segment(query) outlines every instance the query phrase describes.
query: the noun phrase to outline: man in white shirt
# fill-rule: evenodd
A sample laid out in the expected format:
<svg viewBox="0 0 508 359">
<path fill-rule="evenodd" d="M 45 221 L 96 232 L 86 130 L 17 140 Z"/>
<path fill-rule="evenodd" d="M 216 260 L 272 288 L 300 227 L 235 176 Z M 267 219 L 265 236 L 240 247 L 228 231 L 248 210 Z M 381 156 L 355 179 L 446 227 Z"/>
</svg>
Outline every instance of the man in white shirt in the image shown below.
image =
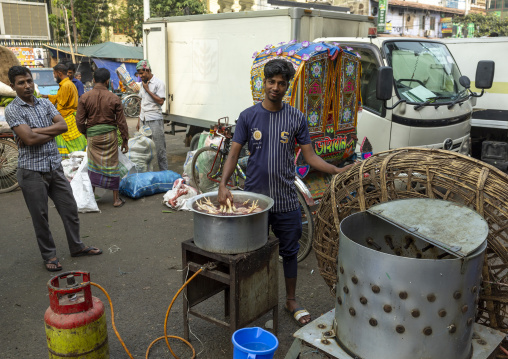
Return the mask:
<svg viewBox="0 0 508 359">
<path fill-rule="evenodd" d="M 139 95 L 141 98 L 141 108 L 140 115 L 138 119 L 137 130 L 141 127 L 141 124 L 149 126 L 152 132 L 152 138 L 156 147 L 159 170 L 168 170 L 164 126 L 162 111 L 162 106 L 165 100 L 165 84 L 152 74 L 150 65 L 148 60 L 141 60 L 136 66 L 137 71 L 140 75 L 142 80 L 142 86 Z"/>
</svg>

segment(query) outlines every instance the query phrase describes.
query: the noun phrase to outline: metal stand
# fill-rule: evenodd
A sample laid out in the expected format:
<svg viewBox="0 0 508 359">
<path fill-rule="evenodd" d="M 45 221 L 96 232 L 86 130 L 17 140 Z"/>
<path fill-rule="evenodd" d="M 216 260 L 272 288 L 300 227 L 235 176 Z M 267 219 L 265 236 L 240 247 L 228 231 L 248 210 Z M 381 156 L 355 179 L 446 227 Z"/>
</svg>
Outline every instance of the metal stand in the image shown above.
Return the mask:
<svg viewBox="0 0 508 359">
<path fill-rule="evenodd" d="M 272 310 L 273 314 L 273 333 L 277 334 L 278 322 L 278 239 L 270 238 L 265 246 L 255 251 L 231 255 L 208 252 L 197 247 L 192 238 L 182 243 L 182 263 L 183 267 L 189 266 L 189 277 L 200 269 L 205 263 L 213 262 L 217 265 L 216 269 L 203 271 L 186 286 L 185 291 L 187 300 L 183 300 L 184 338 L 189 341 L 189 314 L 229 329 L 231 334 Z M 200 312 L 193 307 L 220 292 L 224 291 L 225 310 L 226 322 Z"/>
<path fill-rule="evenodd" d="M 329 358 L 344 359 L 354 359 L 340 347 L 335 339 L 335 333 L 333 329 L 333 323 L 335 316 L 335 308 L 305 326 L 293 334 L 295 339 L 284 359 L 299 359 L 302 350 L 306 348 L 309 350 L 317 350 L 322 354 Z M 473 354 L 471 359 L 486 359 L 495 349 L 504 338 L 506 334 L 475 323 L 473 326 L 474 330 L 472 343 L 473 349 Z M 380 359 L 392 359 L 390 358 L 377 358 Z"/>
</svg>

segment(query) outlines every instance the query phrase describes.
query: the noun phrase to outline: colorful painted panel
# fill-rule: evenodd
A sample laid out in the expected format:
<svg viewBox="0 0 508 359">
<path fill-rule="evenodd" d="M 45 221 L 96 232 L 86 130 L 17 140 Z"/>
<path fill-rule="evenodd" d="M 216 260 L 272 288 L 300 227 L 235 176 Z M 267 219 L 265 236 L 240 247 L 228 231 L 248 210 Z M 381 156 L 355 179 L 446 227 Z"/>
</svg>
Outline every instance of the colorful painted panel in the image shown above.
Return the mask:
<svg viewBox="0 0 508 359">
<path fill-rule="evenodd" d="M 278 58 L 290 61 L 295 69 L 296 73 L 283 100 L 302 111 L 307 121 L 313 147 L 316 153 L 322 158 L 331 163 L 337 164 L 354 154 L 356 143 L 356 129 L 357 113 L 361 100 L 358 83 L 361 71 L 361 66 L 358 55 L 343 49 L 336 44 L 303 42 L 298 44 L 293 41 L 287 44 L 280 44 L 276 46 L 268 45 L 261 51 L 253 54 L 254 61 L 251 71 L 251 87 L 254 103 L 258 103 L 264 99 L 264 66 L 268 61 Z M 305 170 L 306 164 L 302 156 L 297 156 L 296 164 L 302 173 L 297 173 L 301 178 L 306 176 Z"/>
</svg>

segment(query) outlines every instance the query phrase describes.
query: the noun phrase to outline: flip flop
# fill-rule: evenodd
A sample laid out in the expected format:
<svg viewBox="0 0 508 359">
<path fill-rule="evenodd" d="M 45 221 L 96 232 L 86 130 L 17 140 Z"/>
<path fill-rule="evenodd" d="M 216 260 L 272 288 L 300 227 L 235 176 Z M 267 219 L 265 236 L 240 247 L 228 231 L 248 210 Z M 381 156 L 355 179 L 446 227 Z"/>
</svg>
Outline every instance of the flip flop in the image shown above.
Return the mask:
<svg viewBox="0 0 508 359">
<path fill-rule="evenodd" d="M 310 316 L 310 314 L 307 310 L 302 307 L 297 308 L 292 311 L 285 306 L 285 310 L 292 315 L 296 322 L 300 327 L 302 327 L 310 323 L 311 319 L 309 322 L 305 323 L 300 322 L 301 317 Z"/>
<path fill-rule="evenodd" d="M 116 208 L 122 207 L 125 203 L 126 202 L 125 199 L 124 199 L 120 197 L 119 199 L 121 200 L 121 204 L 116 206 L 114 205 L 112 205 Z"/>
<path fill-rule="evenodd" d="M 102 254 L 102 250 L 92 246 L 89 246 L 76 253 L 71 253 L 71 257 L 75 257 L 88 256 L 98 255 Z M 97 253 L 92 253 L 93 250 L 99 250 L 99 252 Z"/>
<path fill-rule="evenodd" d="M 48 259 L 49 260 L 44 260 L 44 264 L 47 271 L 52 272 L 54 272 L 62 270 L 62 266 L 58 267 L 59 261 L 59 260 L 57 257 L 56 259 L 52 261 Z M 51 264 L 52 264 L 56 266 L 56 268 L 50 268 L 46 265 Z"/>
</svg>

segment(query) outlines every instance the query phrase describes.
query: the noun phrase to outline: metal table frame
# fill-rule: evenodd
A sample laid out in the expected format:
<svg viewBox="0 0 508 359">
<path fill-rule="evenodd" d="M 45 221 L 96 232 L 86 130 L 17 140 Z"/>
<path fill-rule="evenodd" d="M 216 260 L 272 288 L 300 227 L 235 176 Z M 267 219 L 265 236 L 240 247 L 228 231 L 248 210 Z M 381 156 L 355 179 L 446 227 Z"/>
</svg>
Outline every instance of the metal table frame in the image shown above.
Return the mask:
<svg viewBox="0 0 508 359">
<path fill-rule="evenodd" d="M 189 314 L 223 327 L 229 329 L 232 335 L 237 329 L 243 328 L 269 311 L 273 311 L 273 332 L 277 336 L 278 322 L 278 239 L 270 237 L 266 245 L 255 251 L 232 255 L 208 252 L 197 247 L 192 239 L 182 242 L 182 268 L 189 267 L 188 278 L 204 265 L 213 261 L 218 266 L 212 270 L 205 270 L 186 286 L 185 293 L 187 300 L 183 300 L 184 339 L 189 340 Z M 224 311 L 227 321 L 221 320 L 198 311 L 194 306 L 223 291 L 224 291 Z M 188 273 L 183 273 L 184 282 Z"/>
</svg>

